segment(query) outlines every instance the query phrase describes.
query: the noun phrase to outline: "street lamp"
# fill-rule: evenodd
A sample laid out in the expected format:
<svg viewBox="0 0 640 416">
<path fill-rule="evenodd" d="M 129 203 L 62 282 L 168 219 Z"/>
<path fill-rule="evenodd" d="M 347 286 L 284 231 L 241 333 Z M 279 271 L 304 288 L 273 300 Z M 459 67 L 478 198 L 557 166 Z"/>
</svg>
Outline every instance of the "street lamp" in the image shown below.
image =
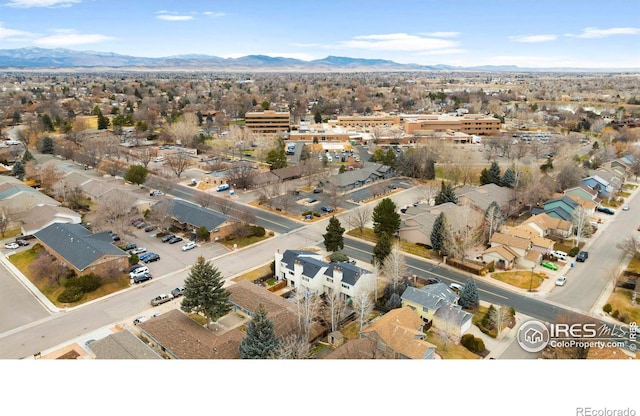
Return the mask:
<svg viewBox="0 0 640 416">
<path fill-rule="evenodd" d="M 532 283 L 534 272 L 535 264 L 533 267 L 532 265 L 531 272 L 530 283 L 529 292 L 532 292 Z"/>
</svg>

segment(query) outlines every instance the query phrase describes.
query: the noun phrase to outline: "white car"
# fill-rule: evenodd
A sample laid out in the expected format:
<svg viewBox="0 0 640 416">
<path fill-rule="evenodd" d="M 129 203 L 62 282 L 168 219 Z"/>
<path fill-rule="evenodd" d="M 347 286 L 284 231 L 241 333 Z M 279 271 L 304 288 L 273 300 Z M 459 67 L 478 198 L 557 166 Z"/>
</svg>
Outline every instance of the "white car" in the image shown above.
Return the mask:
<svg viewBox="0 0 640 416">
<path fill-rule="evenodd" d="M 625 205 L 622 206 L 622 210 L 627 211 L 629 210 L 629 206 L 625 204 Z"/>
<path fill-rule="evenodd" d="M 12 243 L 8 243 L 4 245 L 5 249 L 15 249 L 19 248 L 19 245 L 17 243 L 13 242 Z"/>
<path fill-rule="evenodd" d="M 147 250 L 146 248 L 142 247 L 138 247 L 133 249 L 129 252 L 131 255 L 137 254 L 140 254 L 146 252 Z"/>
<path fill-rule="evenodd" d="M 187 251 L 196 247 L 196 243 L 192 241 L 190 241 L 188 242 L 182 246 L 182 251 Z"/>
<path fill-rule="evenodd" d="M 565 276 L 559 276 L 556 280 L 556 286 L 564 286 L 567 280 Z"/>
</svg>

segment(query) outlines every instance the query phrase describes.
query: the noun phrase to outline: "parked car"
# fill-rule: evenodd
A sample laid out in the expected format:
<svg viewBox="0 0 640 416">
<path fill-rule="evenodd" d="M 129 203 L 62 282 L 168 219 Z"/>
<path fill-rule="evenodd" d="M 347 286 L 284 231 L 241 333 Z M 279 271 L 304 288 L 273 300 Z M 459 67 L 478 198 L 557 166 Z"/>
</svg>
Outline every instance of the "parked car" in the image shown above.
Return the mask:
<svg viewBox="0 0 640 416">
<path fill-rule="evenodd" d="M 588 257 L 588 252 L 584 251 L 580 251 L 577 255 L 576 257 L 576 261 L 579 262 L 585 262 Z"/>
<path fill-rule="evenodd" d="M 622 206 L 622 210 L 627 211 L 629 210 L 629 206 L 626 204 Z"/>
<path fill-rule="evenodd" d="M 552 252 L 552 255 L 557 259 L 561 260 L 566 261 L 568 257 L 568 254 L 565 252 L 558 250 L 556 250 Z"/>
<path fill-rule="evenodd" d="M 145 258 L 143 261 L 145 263 L 149 263 L 154 262 L 160 260 L 160 256 L 156 253 L 150 253 L 150 255 L 146 257 Z"/>
<path fill-rule="evenodd" d="M 179 286 L 172 290 L 171 293 L 172 294 L 174 298 L 181 296 L 182 296 L 185 289 L 184 286 Z"/>
<path fill-rule="evenodd" d="M 26 240 L 22 239 L 18 239 L 14 242 L 20 246 L 28 246 L 30 243 Z"/>
<path fill-rule="evenodd" d="M 137 318 L 133 320 L 134 325 L 137 325 L 146 321 L 150 319 L 149 318 L 142 316 Z"/>
<path fill-rule="evenodd" d="M 191 241 L 188 242 L 182 246 L 182 251 L 187 251 L 192 249 L 196 247 L 197 246 L 195 242 Z"/>
<path fill-rule="evenodd" d="M 321 209 L 324 213 L 325 212 L 329 213 L 334 211 L 334 209 L 330 207 L 326 206 L 322 206 Z"/>
<path fill-rule="evenodd" d="M 169 244 L 174 244 L 179 242 L 184 240 L 182 239 L 184 238 L 177 236 L 173 236 L 172 238 L 168 240 Z"/>
<path fill-rule="evenodd" d="M 137 244 L 135 243 L 128 243 L 128 244 L 124 246 L 124 250 L 127 251 L 137 248 Z"/>
<path fill-rule="evenodd" d="M 120 238 L 118 234 L 112 234 L 111 239 L 115 242 L 120 241 Z"/>
<path fill-rule="evenodd" d="M 636 288 L 636 280 L 629 280 L 625 282 L 619 282 L 619 287 L 626 289 L 635 290 Z"/>
<path fill-rule="evenodd" d="M 129 251 L 129 253 L 130 255 L 146 253 L 145 252 L 148 250 L 144 247 L 137 247 Z"/>
<path fill-rule="evenodd" d="M 141 268 L 145 267 L 147 267 L 141 264 L 135 264 L 129 268 L 129 272 L 133 272 Z"/>
<path fill-rule="evenodd" d="M 551 262 L 547 261 L 542 261 L 541 264 L 544 267 L 556 271 L 554 270 L 558 270 L 558 266 L 555 264 Z"/>
<path fill-rule="evenodd" d="M 147 223 L 143 221 L 144 222 L 137 223 L 137 225 L 135 225 L 136 228 L 141 229 L 147 226 L 148 225 Z"/>
<path fill-rule="evenodd" d="M 161 239 L 162 242 L 165 243 L 172 239 L 172 238 L 176 236 L 172 234 L 170 234 L 163 236 Z"/>
<path fill-rule="evenodd" d="M 153 306 L 157 306 L 172 300 L 173 296 L 170 294 L 162 294 L 150 300 L 150 304 Z"/>
<path fill-rule="evenodd" d="M 133 283 L 136 284 L 152 279 L 152 275 L 150 273 L 146 272 L 140 275 L 136 275 L 133 279 Z"/>
<path fill-rule="evenodd" d="M 556 286 L 564 286 L 567 280 L 565 276 L 559 276 L 556 280 Z"/>
<path fill-rule="evenodd" d="M 158 228 L 154 225 L 150 225 L 144 228 L 145 233 L 146 232 L 150 232 L 155 230 Z"/>
<path fill-rule="evenodd" d="M 147 253 L 146 253 L 139 255 L 139 260 L 144 262 L 147 258 L 153 254 L 154 253 L 149 252 Z"/>
<path fill-rule="evenodd" d="M 311 198 L 307 198 L 307 203 L 313 203 L 317 202 L 317 199 L 315 198 L 309 197 Z"/>
<path fill-rule="evenodd" d="M 158 190 L 154 190 L 150 192 L 150 196 L 160 196 L 165 194 L 162 191 Z"/>
<path fill-rule="evenodd" d="M 321 190 L 323 189 L 318 187 L 313 189 L 313 193 L 317 194 L 318 193 L 322 193 L 323 191 Z"/>
<path fill-rule="evenodd" d="M 145 266 L 138 268 L 135 270 L 129 273 L 131 279 L 135 279 L 137 276 L 141 276 L 145 274 L 145 273 L 149 273 L 149 269 Z"/>
<path fill-rule="evenodd" d="M 615 213 L 615 211 L 607 207 L 598 206 L 597 209 L 598 212 L 601 212 L 610 215 L 614 215 Z"/>
<path fill-rule="evenodd" d="M 449 288 L 455 292 L 460 293 L 462 292 L 463 288 L 463 286 L 459 284 L 455 283 L 451 283 L 449 286 Z"/>
<path fill-rule="evenodd" d="M 12 243 L 8 243 L 4 245 L 5 249 L 15 249 L 19 248 L 19 245 L 17 243 L 13 242 Z"/>
</svg>

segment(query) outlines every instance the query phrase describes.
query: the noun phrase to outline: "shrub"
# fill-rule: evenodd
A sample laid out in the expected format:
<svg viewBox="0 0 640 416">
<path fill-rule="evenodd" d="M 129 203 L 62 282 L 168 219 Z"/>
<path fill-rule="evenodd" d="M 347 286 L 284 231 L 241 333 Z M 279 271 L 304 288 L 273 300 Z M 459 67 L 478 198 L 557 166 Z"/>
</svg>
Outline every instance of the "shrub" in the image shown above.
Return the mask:
<svg viewBox="0 0 640 416">
<path fill-rule="evenodd" d="M 510 307 L 509 310 L 509 316 L 513 318 L 514 316 L 515 318 L 516 312 L 516 311 L 514 307 Z"/>
<path fill-rule="evenodd" d="M 471 350 L 477 353 L 480 353 L 484 351 L 485 349 L 485 345 L 482 339 L 480 338 L 475 338 L 474 346 L 475 347 Z"/>
<path fill-rule="evenodd" d="M 473 334 L 465 334 L 461 337 L 461 341 L 460 341 L 462 345 L 469 349 L 469 345 L 473 342 L 474 336 Z"/>
<path fill-rule="evenodd" d="M 317 212 L 313 211 L 312 214 L 313 216 L 317 217 L 321 217 L 321 214 Z"/>
<path fill-rule="evenodd" d="M 66 288 L 77 288 L 85 293 L 91 292 L 95 290 L 101 286 L 102 282 L 102 278 L 100 276 L 93 274 L 84 275 L 76 278 L 70 279 L 65 284 Z"/>
<path fill-rule="evenodd" d="M 266 230 L 261 226 L 252 226 L 250 227 L 251 233 L 251 235 L 258 237 L 262 237 L 265 236 L 266 232 Z"/>
<path fill-rule="evenodd" d="M 575 257 L 578 253 L 580 251 L 579 247 L 572 247 L 568 253 L 568 255 L 571 257 Z"/>
<path fill-rule="evenodd" d="M 489 267 L 489 272 L 492 273 L 495 271 L 495 267 L 496 266 L 492 265 Z"/>
<path fill-rule="evenodd" d="M 612 316 L 617 319 L 619 315 L 619 309 L 618 311 L 617 309 L 613 311 Z"/>
<path fill-rule="evenodd" d="M 481 338 L 477 338 L 471 334 L 464 334 L 461 339 L 461 344 L 466 348 L 471 351 L 476 353 L 480 353 L 485 350 L 485 346 L 483 341 Z"/>
<path fill-rule="evenodd" d="M 612 312 L 612 308 L 611 304 L 608 303 L 603 306 L 603 311 L 608 314 L 610 314 Z"/>
<path fill-rule="evenodd" d="M 331 262 L 344 262 L 349 260 L 349 257 L 345 254 L 339 251 L 336 251 L 330 255 L 330 258 Z"/>
<path fill-rule="evenodd" d="M 129 265 L 131 266 L 135 264 L 139 263 L 139 256 L 136 254 L 134 254 L 130 256 L 128 260 L 129 261 Z"/>
<path fill-rule="evenodd" d="M 84 296 L 84 292 L 78 287 L 72 286 L 74 287 L 67 287 L 57 298 L 58 302 L 65 303 L 71 303 L 78 302 Z"/>
</svg>

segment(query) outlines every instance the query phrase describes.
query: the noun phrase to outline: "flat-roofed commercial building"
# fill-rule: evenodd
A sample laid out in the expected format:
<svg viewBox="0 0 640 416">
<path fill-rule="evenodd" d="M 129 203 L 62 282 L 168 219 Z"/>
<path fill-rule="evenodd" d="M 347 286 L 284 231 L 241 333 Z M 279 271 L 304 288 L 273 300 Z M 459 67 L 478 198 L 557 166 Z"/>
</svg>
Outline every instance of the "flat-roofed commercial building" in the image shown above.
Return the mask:
<svg viewBox="0 0 640 416">
<path fill-rule="evenodd" d="M 338 116 L 335 124 L 343 128 L 366 128 L 385 127 L 389 127 L 400 124 L 400 117 L 396 115 L 390 115 L 374 115 L 366 116 L 362 115 L 342 116 Z"/>
<path fill-rule="evenodd" d="M 413 118 L 406 118 L 404 128 L 406 134 L 415 134 L 420 131 L 426 130 L 437 131 L 444 131 L 451 130 L 468 134 L 485 135 L 499 134 L 501 124 L 499 119 L 493 117 L 477 114 L 466 114 L 462 116 L 438 115 L 420 115 Z"/>
<path fill-rule="evenodd" d="M 290 131 L 290 112 L 278 112 L 271 110 L 266 110 L 263 112 L 247 112 L 245 115 L 245 126 L 253 133 L 259 133 L 272 134 Z"/>
</svg>

